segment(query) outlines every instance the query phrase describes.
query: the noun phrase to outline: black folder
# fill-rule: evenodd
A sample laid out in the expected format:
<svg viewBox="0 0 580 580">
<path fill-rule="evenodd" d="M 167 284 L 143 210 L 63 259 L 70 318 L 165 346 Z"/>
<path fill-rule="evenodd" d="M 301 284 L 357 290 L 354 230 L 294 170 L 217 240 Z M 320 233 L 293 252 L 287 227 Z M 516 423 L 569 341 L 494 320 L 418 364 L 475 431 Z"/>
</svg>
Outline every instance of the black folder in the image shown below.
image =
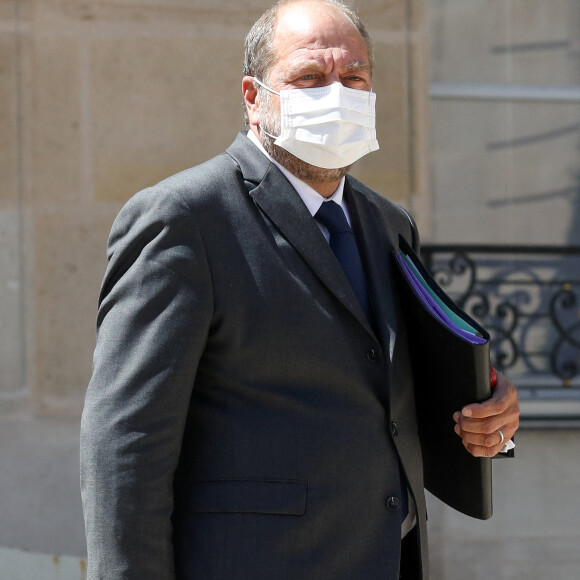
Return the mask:
<svg viewBox="0 0 580 580">
<path fill-rule="evenodd" d="M 491 396 L 490 375 L 489 333 L 455 304 L 439 286 L 404 239 L 400 237 L 400 252 L 394 252 L 400 299 L 408 335 L 424 469 L 425 488 L 449 506 L 467 515 L 480 519 L 489 519 L 492 514 L 492 470 L 490 458 L 475 458 L 467 451 L 454 431 L 453 413 L 467 404 L 484 401 Z M 431 290 L 432 298 L 426 298 L 425 285 Z M 464 332 L 467 324 L 474 333 Z M 458 327 L 453 321 L 461 320 Z"/>
</svg>

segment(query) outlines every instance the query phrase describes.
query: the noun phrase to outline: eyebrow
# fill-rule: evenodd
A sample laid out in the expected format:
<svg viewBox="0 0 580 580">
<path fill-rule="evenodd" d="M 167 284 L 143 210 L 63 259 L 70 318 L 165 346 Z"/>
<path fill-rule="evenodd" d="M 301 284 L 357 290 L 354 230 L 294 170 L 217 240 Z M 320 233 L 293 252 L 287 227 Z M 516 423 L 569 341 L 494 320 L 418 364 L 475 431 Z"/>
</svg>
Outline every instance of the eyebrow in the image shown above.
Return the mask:
<svg viewBox="0 0 580 580">
<path fill-rule="evenodd" d="M 303 62 L 293 66 L 289 67 L 286 72 L 288 76 L 294 76 L 302 74 L 306 72 L 319 72 L 323 70 L 324 66 L 318 61 L 313 60 L 305 63 Z"/>
<path fill-rule="evenodd" d="M 302 63 L 291 67 L 287 70 L 287 75 L 292 76 L 302 74 L 312 71 L 316 72 L 320 72 L 324 70 L 325 66 L 318 61 L 313 60 L 306 63 Z M 349 73 L 365 70 L 370 70 L 371 68 L 369 63 L 362 61 L 357 61 L 350 63 L 346 66 L 345 71 Z"/>
<path fill-rule="evenodd" d="M 370 64 L 366 62 L 362 62 L 358 61 L 356 62 L 350 63 L 346 68 L 347 71 L 350 72 L 361 70 L 369 70 L 370 68 Z"/>
</svg>

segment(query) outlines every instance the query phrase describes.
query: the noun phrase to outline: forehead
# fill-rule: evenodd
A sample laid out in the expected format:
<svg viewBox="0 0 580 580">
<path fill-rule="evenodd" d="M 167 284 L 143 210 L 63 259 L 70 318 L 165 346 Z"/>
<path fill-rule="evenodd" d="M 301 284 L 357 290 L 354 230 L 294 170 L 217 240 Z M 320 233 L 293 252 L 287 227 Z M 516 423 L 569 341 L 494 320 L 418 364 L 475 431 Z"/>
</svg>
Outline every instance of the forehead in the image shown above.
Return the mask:
<svg viewBox="0 0 580 580">
<path fill-rule="evenodd" d="M 280 9 L 274 36 L 274 45 L 278 62 L 297 64 L 304 60 L 339 60 L 334 64 L 347 66 L 355 62 L 362 63 L 368 63 L 369 57 L 366 43 L 352 22 L 342 13 L 335 8 L 326 4 L 314 2 L 294 3 Z"/>
</svg>

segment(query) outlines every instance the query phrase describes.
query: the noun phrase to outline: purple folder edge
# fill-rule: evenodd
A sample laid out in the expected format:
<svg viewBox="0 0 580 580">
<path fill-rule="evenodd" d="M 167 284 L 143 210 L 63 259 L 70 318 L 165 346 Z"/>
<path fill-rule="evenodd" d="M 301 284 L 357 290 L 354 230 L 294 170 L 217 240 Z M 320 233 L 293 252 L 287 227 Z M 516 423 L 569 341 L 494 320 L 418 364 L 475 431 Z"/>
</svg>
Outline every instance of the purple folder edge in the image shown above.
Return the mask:
<svg viewBox="0 0 580 580">
<path fill-rule="evenodd" d="M 402 256 L 395 254 L 397 260 L 406 278 L 410 284 L 416 296 L 432 315 L 455 334 L 472 344 L 484 344 L 488 341 L 485 338 L 479 337 L 462 329 L 455 325 L 439 306 L 433 299 L 429 293 L 417 279 L 415 275 L 409 267 Z"/>
</svg>

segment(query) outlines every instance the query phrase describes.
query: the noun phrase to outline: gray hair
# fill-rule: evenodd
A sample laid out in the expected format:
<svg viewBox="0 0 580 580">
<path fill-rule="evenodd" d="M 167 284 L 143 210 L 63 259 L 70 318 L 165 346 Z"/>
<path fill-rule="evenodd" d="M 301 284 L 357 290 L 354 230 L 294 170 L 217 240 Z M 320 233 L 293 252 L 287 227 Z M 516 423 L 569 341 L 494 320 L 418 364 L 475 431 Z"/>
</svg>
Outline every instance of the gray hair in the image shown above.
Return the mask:
<svg viewBox="0 0 580 580">
<path fill-rule="evenodd" d="M 253 26 L 246 38 L 245 43 L 243 74 L 256 77 L 267 84 L 270 71 L 276 61 L 277 57 L 274 47 L 274 35 L 277 23 L 279 9 L 290 4 L 303 2 L 306 0 L 279 0 L 276 4 L 266 11 Z M 333 7 L 347 18 L 356 28 L 366 43 L 371 69 L 373 64 L 373 49 L 371 37 L 356 12 L 341 0 L 311 0 Z"/>
</svg>

